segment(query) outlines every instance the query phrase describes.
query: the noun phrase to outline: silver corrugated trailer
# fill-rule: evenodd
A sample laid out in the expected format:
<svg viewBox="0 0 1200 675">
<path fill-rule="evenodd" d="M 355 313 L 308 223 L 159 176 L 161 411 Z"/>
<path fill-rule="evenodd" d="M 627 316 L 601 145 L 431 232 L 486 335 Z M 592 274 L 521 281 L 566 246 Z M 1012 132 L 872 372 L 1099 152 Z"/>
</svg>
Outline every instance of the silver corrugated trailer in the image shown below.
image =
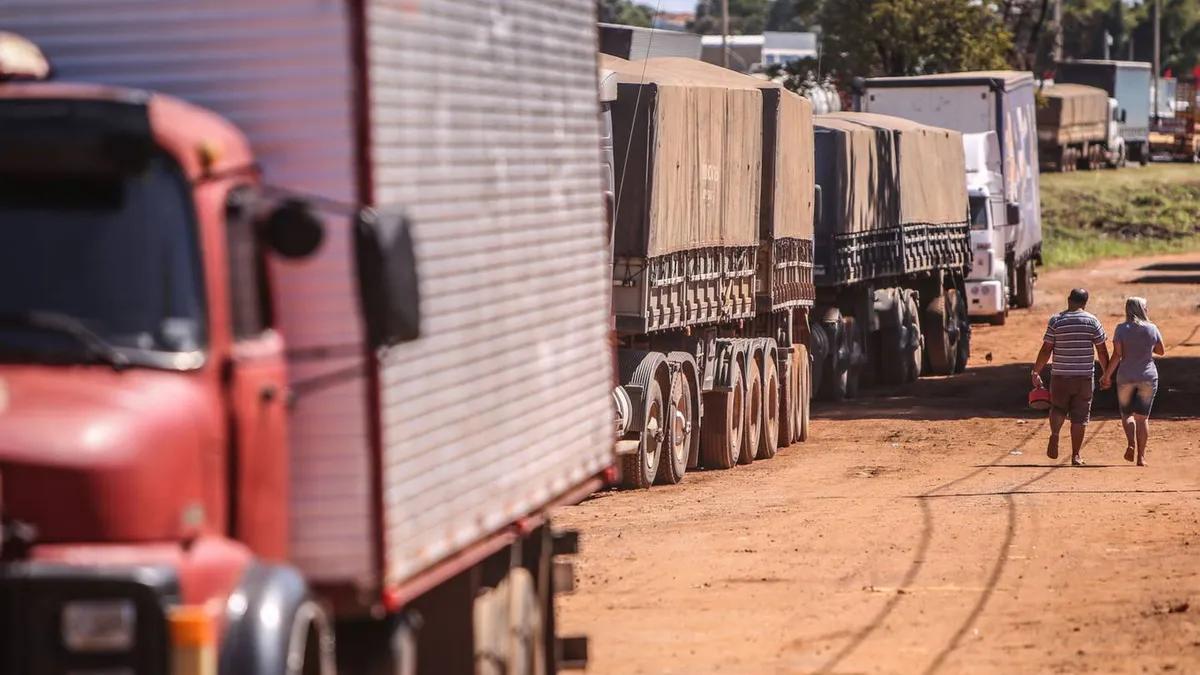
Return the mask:
<svg viewBox="0 0 1200 675">
<path fill-rule="evenodd" d="M 444 640 L 472 662 L 468 640 L 475 589 L 494 588 L 512 559 L 542 576 L 530 592 L 547 631 L 553 630 L 548 569 L 536 569 L 551 551 L 546 508 L 589 493 L 612 462 L 612 354 L 608 339 L 608 256 L 597 151 L 600 135 L 596 106 L 594 5 L 588 0 L 555 3 L 451 0 L 421 3 L 380 0 L 214 0 L 176 4 L 150 0 L 40 0 L 3 3 L 0 24 L 42 45 L 61 79 L 143 88 L 174 95 L 222 114 L 248 135 L 268 184 L 352 209 L 369 204 L 386 217 L 403 212 L 414 236 L 422 304 L 422 338 L 362 357 L 366 352 L 354 285 L 354 255 L 348 218 L 330 216 L 325 244 L 310 261 L 275 264 L 277 313 L 291 350 L 290 368 L 298 395 L 292 415 L 290 561 L 341 610 L 366 615 L 423 606 L 426 626 L 420 642 Z M 478 573 L 482 564 L 502 559 L 499 576 Z"/>
</svg>

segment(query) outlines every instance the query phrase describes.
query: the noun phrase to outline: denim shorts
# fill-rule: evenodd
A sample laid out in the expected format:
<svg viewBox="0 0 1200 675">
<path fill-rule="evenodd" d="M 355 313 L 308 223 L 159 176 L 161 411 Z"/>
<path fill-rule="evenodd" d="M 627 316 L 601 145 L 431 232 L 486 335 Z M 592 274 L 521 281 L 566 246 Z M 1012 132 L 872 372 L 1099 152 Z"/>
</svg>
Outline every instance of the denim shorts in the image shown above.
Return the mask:
<svg viewBox="0 0 1200 675">
<path fill-rule="evenodd" d="M 1158 385 L 1158 380 L 1149 380 L 1149 381 L 1122 383 L 1117 383 L 1117 392 L 1118 402 L 1122 417 L 1127 417 L 1132 414 L 1149 416 Z"/>
</svg>

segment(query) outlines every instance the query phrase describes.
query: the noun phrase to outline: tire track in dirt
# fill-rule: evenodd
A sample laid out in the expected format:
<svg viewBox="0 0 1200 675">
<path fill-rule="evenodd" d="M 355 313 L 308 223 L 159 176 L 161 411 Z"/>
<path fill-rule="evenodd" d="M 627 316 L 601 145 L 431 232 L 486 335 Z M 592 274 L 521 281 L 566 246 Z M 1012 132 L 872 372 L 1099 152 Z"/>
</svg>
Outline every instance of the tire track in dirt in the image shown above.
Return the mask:
<svg viewBox="0 0 1200 675">
<path fill-rule="evenodd" d="M 933 522 L 932 511 L 926 498 L 935 496 L 942 491 L 971 479 L 1001 463 L 1004 458 L 1011 454 L 1006 450 L 987 463 L 959 477 L 941 484 L 918 496 L 922 519 L 922 528 L 919 542 L 909 567 L 901 581 L 899 588 L 911 586 L 918 576 L 925 561 L 933 535 Z M 824 674 L 829 673 L 858 649 L 879 627 L 883 625 L 899 604 L 903 596 L 898 593 L 892 595 L 872 620 L 851 639 L 842 649 L 837 652 L 815 672 Z M 1016 447 L 1021 450 L 1040 433 L 1045 424 L 1043 423 L 1026 435 Z"/>
<path fill-rule="evenodd" d="M 1047 477 L 1064 465 L 1060 464 L 1049 467 L 1034 477 L 998 493 L 1004 500 L 1006 505 L 1007 523 L 1003 541 L 983 591 L 971 611 L 947 644 L 937 655 L 925 671 L 925 675 L 931 675 L 942 668 L 946 660 L 961 644 L 963 638 L 972 628 L 989 603 L 1002 576 L 1009 560 L 1012 545 L 1016 537 L 1017 505 L 1014 495 Z M 1096 426 L 1080 448 L 1086 448 L 1108 425 L 1110 420 L 1105 419 Z M 927 504 L 931 495 L 924 495 L 919 498 L 922 504 Z"/>
</svg>

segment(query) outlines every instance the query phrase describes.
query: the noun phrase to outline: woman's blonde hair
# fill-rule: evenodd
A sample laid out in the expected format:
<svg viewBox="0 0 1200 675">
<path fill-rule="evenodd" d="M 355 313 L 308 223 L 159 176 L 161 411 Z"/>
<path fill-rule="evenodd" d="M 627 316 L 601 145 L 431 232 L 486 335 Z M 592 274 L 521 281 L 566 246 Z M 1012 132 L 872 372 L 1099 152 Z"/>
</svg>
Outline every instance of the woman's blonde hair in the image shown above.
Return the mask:
<svg viewBox="0 0 1200 675">
<path fill-rule="evenodd" d="M 1129 297 L 1126 301 L 1125 306 L 1126 322 L 1131 323 L 1144 324 L 1149 322 L 1147 306 L 1147 302 L 1145 298 L 1137 297 Z"/>
</svg>

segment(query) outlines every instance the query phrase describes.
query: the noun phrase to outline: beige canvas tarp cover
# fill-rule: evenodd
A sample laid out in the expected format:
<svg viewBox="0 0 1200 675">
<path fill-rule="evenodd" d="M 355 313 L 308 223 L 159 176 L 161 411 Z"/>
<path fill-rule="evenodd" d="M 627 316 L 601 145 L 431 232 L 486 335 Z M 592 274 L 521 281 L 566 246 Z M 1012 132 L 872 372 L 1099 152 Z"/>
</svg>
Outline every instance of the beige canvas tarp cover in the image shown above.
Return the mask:
<svg viewBox="0 0 1200 675">
<path fill-rule="evenodd" d="M 1040 91 L 1045 103 L 1037 109 L 1038 140 L 1047 143 L 1064 144 L 1106 139 L 1109 110 L 1109 99 L 1105 90 L 1090 86 L 1064 83 L 1044 86 Z"/>
<path fill-rule="evenodd" d="M 835 229 L 839 232 L 857 232 L 897 224 L 929 224 L 946 225 L 966 222 L 967 204 L 964 151 L 960 132 L 920 124 L 902 118 L 866 113 L 832 113 L 814 118 L 819 134 L 834 134 L 833 143 L 817 143 L 821 162 L 832 161 L 837 167 L 822 167 L 824 174 L 831 169 L 836 197 L 834 201 Z"/>
<path fill-rule="evenodd" d="M 768 220 L 767 235 L 773 238 L 812 239 L 815 196 L 813 136 L 813 109 L 810 101 L 772 81 L 746 75 L 718 66 L 694 59 L 675 57 L 651 58 L 645 62 L 657 70 L 669 72 L 693 82 L 740 88 L 749 86 L 772 91 L 778 96 L 778 105 L 774 107 L 774 138 L 773 171 L 763 172 L 772 177 L 773 185 L 767 186 L 772 193 L 770 213 L 760 214 Z"/>
<path fill-rule="evenodd" d="M 761 170 L 762 93 L 751 83 L 737 85 L 677 72 L 663 64 L 641 61 L 633 62 L 601 54 L 599 67 L 614 72 L 620 84 L 651 85 L 657 88 L 654 112 L 652 186 L 646 255 L 652 257 L 696 248 L 733 246 L 748 247 L 758 243 Z M 621 147 L 615 148 L 616 161 L 621 162 L 624 152 Z M 622 92 L 619 97 L 635 94 Z"/>
</svg>

